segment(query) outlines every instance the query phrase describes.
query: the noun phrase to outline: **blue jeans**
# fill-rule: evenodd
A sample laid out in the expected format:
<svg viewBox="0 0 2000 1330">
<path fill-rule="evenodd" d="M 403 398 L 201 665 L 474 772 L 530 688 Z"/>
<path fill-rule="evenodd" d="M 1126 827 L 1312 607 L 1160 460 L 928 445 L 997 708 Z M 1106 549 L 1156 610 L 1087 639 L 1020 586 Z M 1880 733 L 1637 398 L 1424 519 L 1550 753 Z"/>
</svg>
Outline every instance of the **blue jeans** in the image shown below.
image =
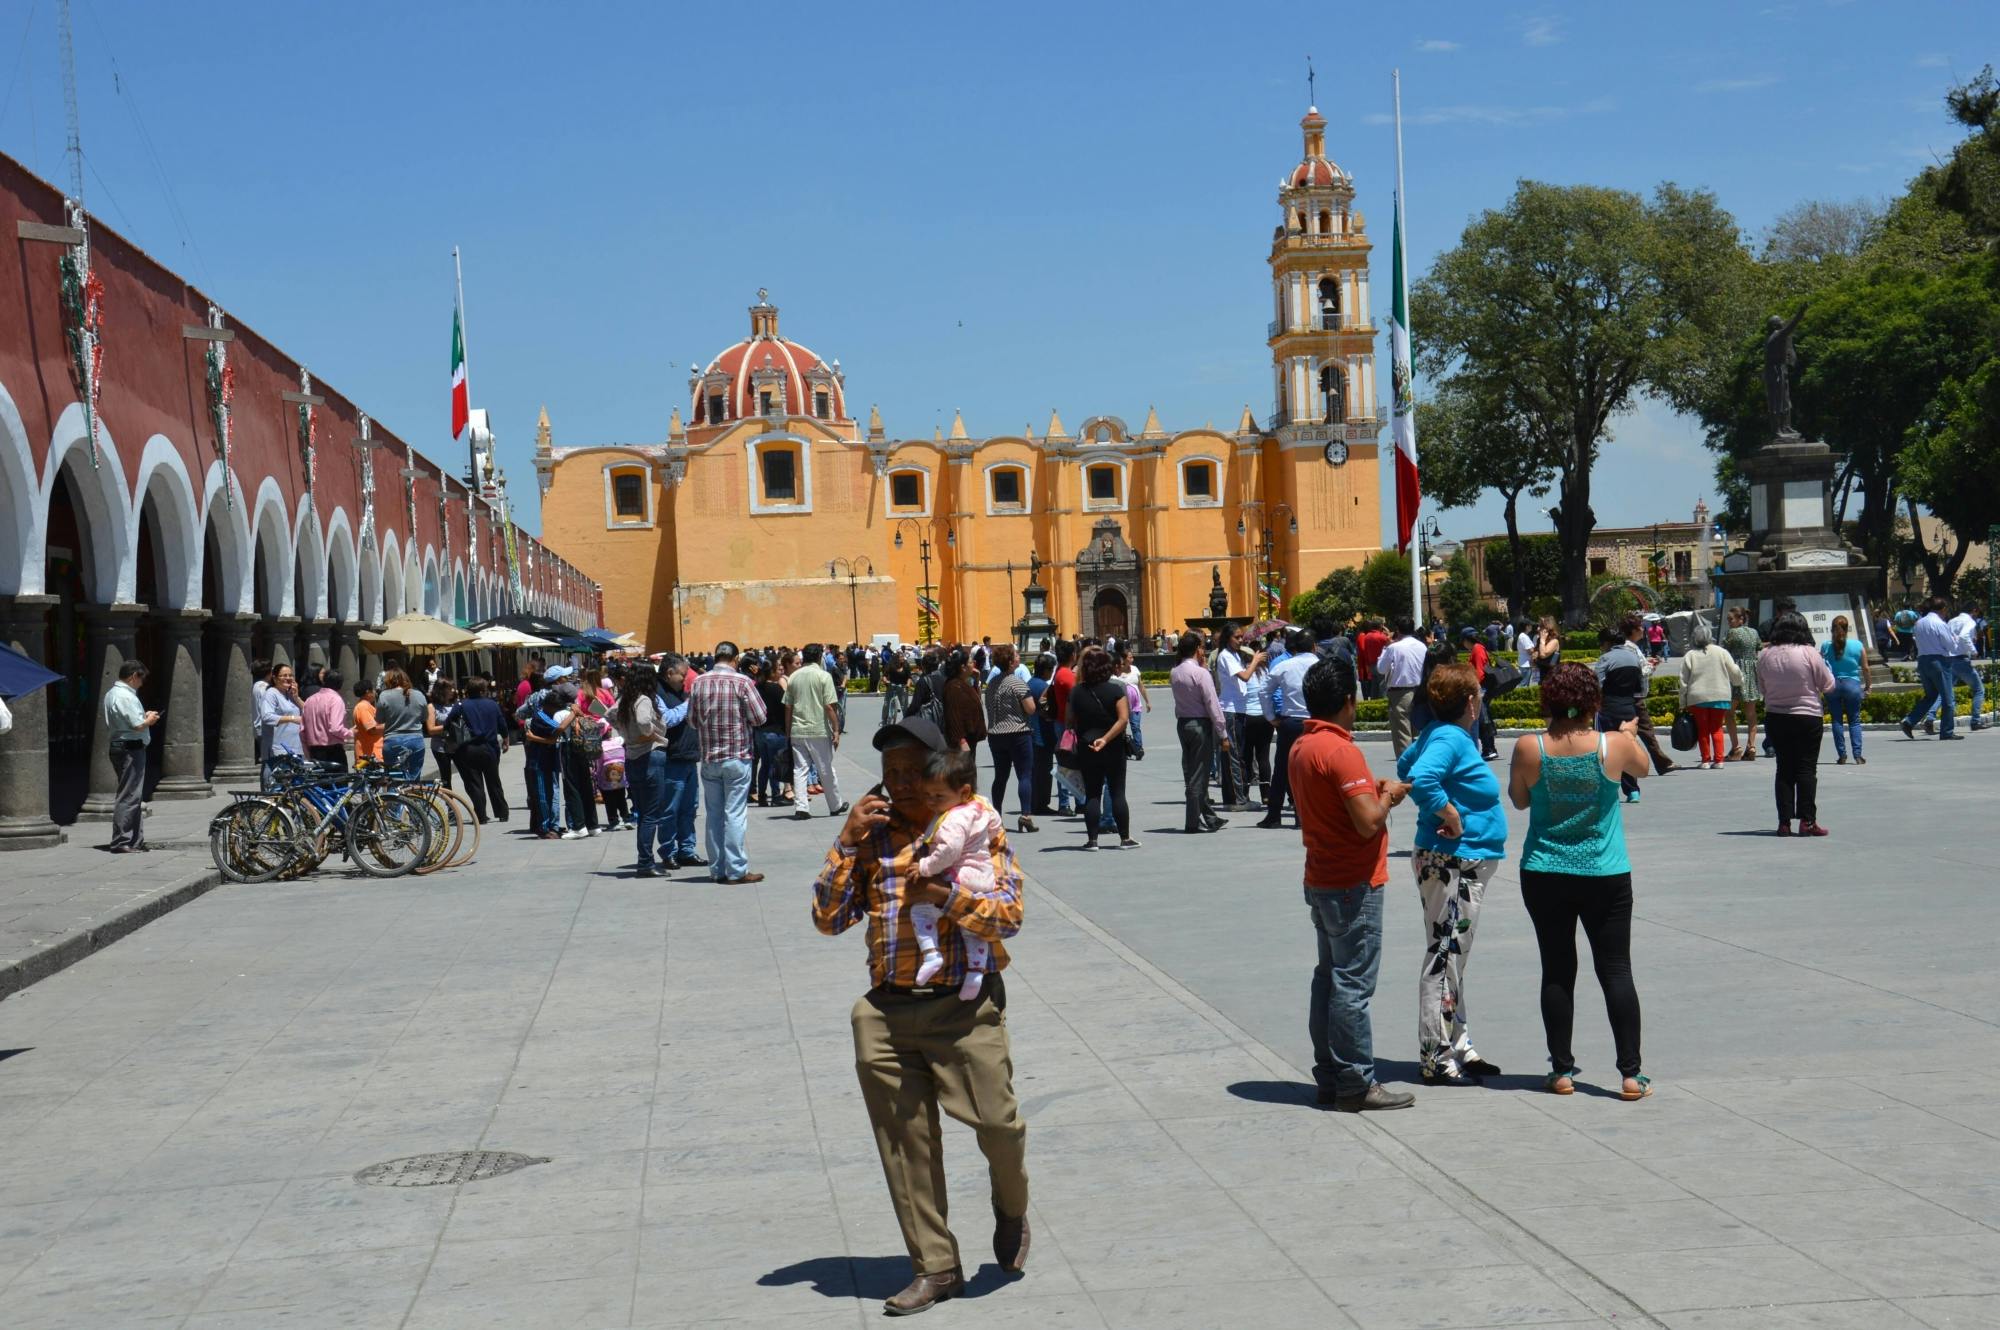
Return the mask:
<svg viewBox="0 0 2000 1330">
<path fill-rule="evenodd" d="M 1863 748 L 1862 711 L 1862 685 L 1858 678 L 1836 678 L 1834 688 L 1828 696 L 1827 711 L 1837 755 L 1843 759 L 1849 756 L 1850 745 L 1853 757 L 1861 757 Z"/>
<path fill-rule="evenodd" d="M 742 878 L 748 871 L 746 844 L 747 814 L 751 764 L 746 758 L 703 762 L 699 765 L 701 789 L 706 800 L 705 842 L 714 878 L 719 881 L 731 881 Z"/>
<path fill-rule="evenodd" d="M 1954 687 L 1959 684 L 1967 686 L 1971 693 L 1971 723 L 1974 728 L 1983 727 L 1984 701 L 1984 687 L 1983 678 L 1974 660 L 1969 657 L 1956 656 L 1949 658 L 1950 681 Z"/>
<path fill-rule="evenodd" d="M 665 821 L 666 780 L 665 776 L 666 760 L 665 753 L 656 747 L 628 759 L 626 775 L 630 791 L 636 838 L 637 863 L 642 869 L 651 867 L 656 861 L 656 846 L 667 849 Z"/>
<path fill-rule="evenodd" d="M 1010 768 L 1014 776 L 1019 804 L 1018 813 L 1026 816 L 1034 808 L 1032 781 L 1033 747 L 1031 734 L 1025 729 L 1015 733 L 989 735 L 988 743 L 993 765 L 992 800 L 996 811 L 1004 811 L 1004 800 Z"/>
<path fill-rule="evenodd" d="M 392 734 L 385 737 L 383 745 L 384 763 L 394 775 L 414 778 L 422 776 L 426 743 L 421 734 Z"/>
<path fill-rule="evenodd" d="M 695 818 L 700 796 L 699 764 L 695 761 L 667 759 L 662 765 L 663 779 L 666 793 L 659 832 L 660 855 L 662 859 L 696 856 Z"/>
<path fill-rule="evenodd" d="M 752 795 L 766 795 L 768 802 L 776 802 L 780 797 L 788 768 L 789 746 L 782 731 L 759 730 L 753 733 Z"/>
<path fill-rule="evenodd" d="M 1952 735 L 1955 728 L 1955 700 L 1948 657 L 1937 655 L 1919 655 L 1917 662 L 1918 676 L 1924 690 L 1921 700 L 1904 719 L 1903 725 L 1914 726 L 1923 722 L 1935 706 L 1941 713 L 1941 735 Z"/>
<path fill-rule="evenodd" d="M 526 767 L 536 824 L 542 833 L 559 831 L 563 828 L 562 797 L 560 786 L 560 770 L 553 759 L 545 766 L 531 762 Z"/>
<path fill-rule="evenodd" d="M 1315 1054 L 1314 1078 L 1319 1088 L 1344 1096 L 1362 1095 L 1375 1080 L 1369 1004 L 1375 990 L 1381 952 L 1383 897 L 1382 889 L 1361 886 L 1330 890 L 1304 889 L 1318 940 L 1318 960 L 1312 980 L 1308 1023 Z"/>
</svg>

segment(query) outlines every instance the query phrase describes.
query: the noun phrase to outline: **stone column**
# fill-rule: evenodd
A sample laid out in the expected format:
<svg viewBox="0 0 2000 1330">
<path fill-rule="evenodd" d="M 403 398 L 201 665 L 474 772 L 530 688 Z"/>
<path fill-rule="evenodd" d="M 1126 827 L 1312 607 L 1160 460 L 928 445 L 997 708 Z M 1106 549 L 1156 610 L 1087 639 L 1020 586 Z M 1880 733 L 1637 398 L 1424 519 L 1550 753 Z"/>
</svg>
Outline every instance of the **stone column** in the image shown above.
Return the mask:
<svg viewBox="0 0 2000 1330">
<path fill-rule="evenodd" d="M 204 776 L 204 690 L 201 670 L 203 629 L 211 614 L 205 609 L 156 611 L 151 617 L 160 625 L 166 659 L 147 663 L 167 675 L 167 691 L 161 724 L 153 730 L 153 742 L 162 746 L 162 773 L 152 797 L 162 800 L 209 798 L 213 791 Z"/>
<path fill-rule="evenodd" d="M 49 816 L 48 712 L 45 689 L 35 689 L 6 700 L 14 722 L 9 733 L 0 736 L 0 850 L 47 848 L 61 844 L 65 835 Z M 0 642 L 39 662 L 44 654 L 48 613 L 56 603 L 56 596 L 19 595 L 0 598 Z"/>
<path fill-rule="evenodd" d="M 313 664 L 330 665 L 332 660 L 329 638 L 333 620 L 323 618 L 303 619 L 298 630 L 298 652 L 294 670 L 301 670 Z"/>
<path fill-rule="evenodd" d="M 85 669 L 96 676 L 91 696 L 94 713 L 90 742 L 88 794 L 78 816 L 81 821 L 110 821 L 115 807 L 118 781 L 109 753 L 110 732 L 99 703 L 118 678 L 118 671 L 122 663 L 135 657 L 138 620 L 148 611 L 144 605 L 118 604 L 109 606 L 87 605 L 80 608 L 86 625 Z"/>
<path fill-rule="evenodd" d="M 216 784 L 255 781 L 261 773 L 256 759 L 252 726 L 252 681 L 250 673 L 250 654 L 253 632 L 261 617 L 253 613 L 218 613 L 211 621 L 210 630 L 222 635 L 225 643 L 223 688 L 219 721 L 217 762 L 209 777 Z"/>
<path fill-rule="evenodd" d="M 269 619 L 272 638 L 272 665 L 284 664 L 291 666 L 296 674 L 301 663 L 297 655 L 297 631 L 301 620 L 296 616 L 277 616 Z"/>
<path fill-rule="evenodd" d="M 351 687 L 359 679 L 362 660 L 358 639 L 359 626 L 349 623 L 338 623 L 332 627 L 332 661 L 334 669 L 342 676 L 351 695 Z"/>
</svg>

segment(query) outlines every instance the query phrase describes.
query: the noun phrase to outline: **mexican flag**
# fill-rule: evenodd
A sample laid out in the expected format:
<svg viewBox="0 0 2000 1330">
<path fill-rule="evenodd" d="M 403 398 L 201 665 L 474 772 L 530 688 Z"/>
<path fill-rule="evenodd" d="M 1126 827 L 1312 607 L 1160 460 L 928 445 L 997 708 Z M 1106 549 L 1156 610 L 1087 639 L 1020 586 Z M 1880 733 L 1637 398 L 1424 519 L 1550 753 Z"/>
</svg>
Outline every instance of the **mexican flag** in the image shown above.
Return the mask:
<svg viewBox="0 0 2000 1330">
<path fill-rule="evenodd" d="M 1397 549 L 1408 550 L 1421 499 L 1414 415 L 1404 230 L 1400 196 L 1396 197 L 1393 224 L 1392 311 L 1390 323 L 1392 390 L 1392 430 L 1397 516 Z"/>
<path fill-rule="evenodd" d="M 452 435 L 455 440 L 462 439 L 469 421 L 469 393 L 460 313 L 455 304 L 452 341 L 451 418 Z"/>
</svg>

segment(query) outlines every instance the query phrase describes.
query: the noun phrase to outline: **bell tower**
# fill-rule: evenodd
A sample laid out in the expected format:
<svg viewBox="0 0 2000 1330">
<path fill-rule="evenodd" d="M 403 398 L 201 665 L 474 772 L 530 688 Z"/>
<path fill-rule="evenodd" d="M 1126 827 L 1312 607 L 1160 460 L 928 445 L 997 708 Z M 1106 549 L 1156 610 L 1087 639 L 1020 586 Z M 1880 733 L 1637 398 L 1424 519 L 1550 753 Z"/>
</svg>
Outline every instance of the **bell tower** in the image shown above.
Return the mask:
<svg viewBox="0 0 2000 1330">
<path fill-rule="evenodd" d="M 1371 317 L 1368 272 L 1369 243 L 1362 214 L 1353 208 L 1353 180 L 1325 155 L 1325 118 L 1312 106 L 1301 121 L 1304 157 L 1280 183 L 1281 222 L 1275 231 L 1269 259 L 1274 291 L 1274 315 L 1268 330 L 1274 370 L 1274 411 L 1271 428 L 1284 444 L 1375 439 L 1378 430 L 1373 361 L 1375 330 Z"/>
</svg>

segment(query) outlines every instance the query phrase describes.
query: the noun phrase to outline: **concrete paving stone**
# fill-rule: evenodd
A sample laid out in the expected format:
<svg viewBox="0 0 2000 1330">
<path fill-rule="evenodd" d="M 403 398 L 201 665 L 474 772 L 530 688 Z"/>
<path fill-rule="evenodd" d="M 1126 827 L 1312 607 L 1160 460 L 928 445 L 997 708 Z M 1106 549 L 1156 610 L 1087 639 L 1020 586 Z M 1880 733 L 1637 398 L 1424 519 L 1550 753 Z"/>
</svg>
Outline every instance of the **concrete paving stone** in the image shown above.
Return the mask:
<svg viewBox="0 0 2000 1330">
<path fill-rule="evenodd" d="M 372 1324 L 390 1316 L 398 1320 L 407 1310 L 432 1260 L 434 1248 L 427 1245 L 263 1260 L 235 1260 L 226 1266 L 202 1295 L 196 1314 L 233 1315 L 264 1314 L 266 1324 L 289 1326 L 301 1320 L 337 1325 Z"/>
<path fill-rule="evenodd" d="M 1925 1109 L 1893 1104 L 1880 1107 L 1837 1108 L 1817 1110 L 1769 1110 L 1758 1115 L 1756 1121 L 1806 1146 L 1826 1150 L 1893 1142 L 1904 1144 L 1929 1143 L 1972 1143 L 1993 1138 Z"/>
<path fill-rule="evenodd" d="M 846 1246 L 837 1216 L 824 1207 L 808 1211 L 778 1211 L 670 1220 L 640 1230 L 640 1259 L 643 1267 L 703 1270 L 725 1275 L 760 1275 L 768 1272 L 773 1253 L 796 1251 L 833 1256 L 846 1255 Z"/>
<path fill-rule="evenodd" d="M 1603 1164 L 1617 1161 L 1620 1155 L 1602 1143 L 1559 1123 L 1538 1129 L 1509 1127 L 1490 1133 L 1474 1134 L 1455 1129 L 1424 1130 L 1417 1109 L 1392 1115 L 1405 1120 L 1408 1125 L 1387 1120 L 1391 1115 L 1366 1116 L 1372 1128 L 1391 1136 L 1430 1165 L 1452 1175 L 1464 1169 L 1519 1166 Z"/>
<path fill-rule="evenodd" d="M 1924 1322 L 1891 1302 L 1875 1299 L 1673 1312 L 1668 1312 L 1661 1318 L 1670 1330 L 1924 1330 Z"/>
<path fill-rule="evenodd" d="M 1588 1310 L 1545 1273 L 1528 1265 L 1486 1266 L 1441 1290 L 1436 1270 L 1375 1271 L 1359 1268 L 1315 1281 L 1361 1330 L 1457 1330 L 1472 1326 L 1564 1324 L 1588 1317 Z"/>
<path fill-rule="evenodd" d="M 282 1183 L 264 1183 L 184 1188 L 163 1192 L 107 1194 L 75 1218 L 35 1261 L 24 1277 L 61 1278 L 115 1265 L 137 1271 L 207 1265 L 218 1268 L 233 1247 L 256 1225 Z"/>
<path fill-rule="evenodd" d="M 1086 1196 L 1096 1193 L 1118 1194 L 1157 1188 L 1192 1188 L 1211 1185 L 1205 1173 L 1158 1123 L 1083 1124 L 1037 1129 L 1030 1125 L 1028 1151 L 1037 1196 Z"/>
<path fill-rule="evenodd" d="M 517 1105 L 509 1098 L 494 1109 L 490 1124 L 480 1141 L 482 1148 L 513 1150 L 530 1154 L 598 1154 L 647 1148 L 652 1109 L 649 1095 L 633 1094 L 614 1099 L 540 1099 Z"/>
<path fill-rule="evenodd" d="M 866 1306 L 857 1300 L 835 1299 L 823 1310 L 779 1317 L 708 1319 L 698 1321 L 662 1320 L 633 1324 L 629 1330 L 749 1330 L 753 1327 L 766 1327 L 770 1330 L 854 1330 L 871 1323 L 869 1316 L 880 1318 L 879 1306 Z"/>
<path fill-rule="evenodd" d="M 1516 1212 L 1515 1219 L 1530 1231 L 1559 1250 L 1572 1255 L 1766 1245 L 1772 1238 L 1743 1220 L 1705 1200 L 1691 1198 L 1678 1200 L 1589 1202 L 1560 1207 Z"/>
<path fill-rule="evenodd" d="M 1322 1179 L 1316 1171 L 1308 1170 L 1283 1183 L 1229 1189 L 1231 1198 L 1270 1233 L 1290 1217 L 1299 1216 L 1314 1222 L 1345 1225 L 1372 1224 L 1393 1227 L 1461 1217 L 1446 1198 L 1451 1189 L 1432 1180 L 1390 1175 L 1369 1176 L 1363 1186 L 1335 1179 Z"/>
<path fill-rule="evenodd" d="M 1276 1270 L 1288 1268 L 1283 1251 L 1263 1232 L 1239 1222 L 1216 1224 L 1195 1207 L 1185 1207 L 1152 1214 L 1145 1222 L 1106 1222 L 1086 1228 L 1052 1217 L 1051 1228 L 1083 1286 L 1088 1290 L 1143 1289 L 1175 1285 L 1206 1285 L 1229 1280 L 1247 1270 Z"/>
<path fill-rule="evenodd" d="M 1359 1190 L 1378 1179 L 1400 1181 L 1403 1175 L 1370 1146 L 1355 1138 L 1339 1116 L 1312 1108 L 1295 1108 L 1288 1114 L 1261 1114 L 1222 1118 L 1181 1118 L 1160 1124 L 1217 1185 L 1230 1189 L 1277 1185 L 1308 1177 L 1330 1188 Z"/>
<path fill-rule="evenodd" d="M 5 1313 L 9 1324 L 41 1330 L 104 1330 L 108 1327 L 174 1324 L 193 1310 L 219 1266 L 204 1264 L 168 1268 L 128 1269 L 115 1264 L 82 1274 L 35 1276 L 31 1272 L 15 1278 L 4 1290 Z"/>
<path fill-rule="evenodd" d="M 1420 1268 L 1436 1269 L 1441 1253 L 1448 1253 L 1452 1267 L 1470 1271 L 1479 1267 L 1517 1265 L 1523 1252 L 1501 1242 L 1477 1224 L 1460 1217 L 1426 1219 L 1419 1225 L 1346 1224 L 1337 1200 L 1320 1214 L 1296 1212 L 1259 1221 L 1261 1227 L 1300 1270 L 1313 1277 L 1334 1277 L 1356 1267 L 1378 1272 Z"/>
<path fill-rule="evenodd" d="M 1646 1202 L 1684 1199 L 1691 1193 L 1660 1176 L 1651 1166 L 1618 1159 L 1612 1162 L 1565 1165 L 1558 1171 L 1534 1165 L 1454 1170 L 1450 1177 L 1482 1201 L 1507 1213 L 1595 1202 Z"/>
<path fill-rule="evenodd" d="M 359 1184 L 347 1176 L 299 1178 L 285 1184 L 234 1256 L 235 1260 L 275 1259 L 381 1248 L 434 1244 L 439 1239 L 453 1203 L 451 1187 L 398 1188 Z"/>
<path fill-rule="evenodd" d="M 1970 1296 L 1928 1297 L 1905 1299 L 1900 1304 L 1901 1308 L 1914 1315 L 1923 1326 L 1938 1330 L 1986 1330 L 1995 1325 L 2000 1325 L 2000 1297 L 1985 1295 Z"/>
<path fill-rule="evenodd" d="M 1573 1260 L 1605 1283 L 1656 1316 L 1673 1311 L 1835 1301 L 1868 1297 L 1869 1291 L 1849 1276 L 1845 1267 L 1830 1267 L 1791 1247 L 1772 1245 L 1669 1252 L 1630 1252 L 1575 1256 Z"/>
<path fill-rule="evenodd" d="M 1806 1200 L 1794 1195 L 1743 1196 L 1719 1200 L 1717 1205 L 1783 1242 L 1798 1244 L 1816 1241 L 1862 1240 L 1866 1238 L 1891 1239 L 1921 1235 L 1949 1235 L 1976 1231 L 1982 1226 L 1951 1209 L 1897 1188 L 1871 1188 L 1852 1191 L 1818 1193 Z"/>
<path fill-rule="evenodd" d="M 1959 1186 L 2000 1176 L 2000 1140 L 1982 1139 L 1958 1142 L 1891 1142 L 1869 1146 L 1850 1146 L 1828 1151 L 1832 1156 L 1892 1185 L 1918 1191 Z"/>
<path fill-rule="evenodd" d="M 1269 1077 L 1266 1066 L 1243 1048 L 1233 1045 L 1172 1054 L 1142 1057 L 1107 1057 L 1104 1065 L 1156 1120 L 1201 1117 L 1297 1113 L 1296 1104 L 1247 1098 L 1229 1088 Z"/>
<path fill-rule="evenodd" d="M 656 1224 L 684 1218 L 721 1217 L 783 1209 L 804 1210 L 828 1206 L 832 1194 L 825 1172 L 815 1167 L 739 1178 L 714 1178 L 691 1182 L 662 1181 L 660 1172 L 649 1172 L 642 1203 L 642 1224 Z M 874 1181 L 879 1190 L 882 1179 L 878 1168 Z M 888 1200 L 884 1191 L 879 1199 L 886 1209 Z"/>
<path fill-rule="evenodd" d="M 1193 1288 L 1179 1287 L 1099 1291 L 1092 1297 L 1109 1330 L 1231 1330 L 1250 1325 L 1326 1327 L 1335 1330 L 1355 1324 L 1330 1299 L 1320 1287 L 1307 1279 L 1274 1277 L 1252 1283 L 1228 1283 Z"/>
<path fill-rule="evenodd" d="M 1882 1108 L 1899 1101 L 1864 1082 L 1848 1077 L 1815 1076 L 1811 1077 L 1700 1078 L 1676 1081 L 1677 1087 L 1688 1094 L 1757 1119 L 1772 1111 L 1806 1111 L 1851 1108 Z"/>
<path fill-rule="evenodd" d="M 1989 1228 L 2000 1228 L 2000 1182 L 1971 1182 L 1966 1185 L 1944 1188 L 1927 1188 L 1916 1192 L 1926 1200 L 1962 1215 Z"/>
<path fill-rule="evenodd" d="M 1796 1244 L 1801 1251 L 1881 1297 L 1900 1298 L 1934 1295 L 1980 1295 L 2000 1293 L 2000 1233 L 1983 1228 L 1969 1233 L 1937 1235 L 1921 1234 L 1899 1236 L 1893 1241 L 1803 1242 Z"/>
<path fill-rule="evenodd" d="M 1648 1157 L 1640 1167 L 1687 1191 L 1710 1200 L 1766 1194 L 1803 1196 L 1878 1186 L 1880 1180 L 1824 1153 L 1790 1146 L 1751 1154 L 1709 1153 Z"/>
<path fill-rule="evenodd" d="M 527 1325 L 624 1325 L 629 1318 L 639 1236 L 633 1231 L 442 1243 L 409 1310 L 406 1325 L 437 1330 L 467 1330 L 506 1321 Z"/>
</svg>

